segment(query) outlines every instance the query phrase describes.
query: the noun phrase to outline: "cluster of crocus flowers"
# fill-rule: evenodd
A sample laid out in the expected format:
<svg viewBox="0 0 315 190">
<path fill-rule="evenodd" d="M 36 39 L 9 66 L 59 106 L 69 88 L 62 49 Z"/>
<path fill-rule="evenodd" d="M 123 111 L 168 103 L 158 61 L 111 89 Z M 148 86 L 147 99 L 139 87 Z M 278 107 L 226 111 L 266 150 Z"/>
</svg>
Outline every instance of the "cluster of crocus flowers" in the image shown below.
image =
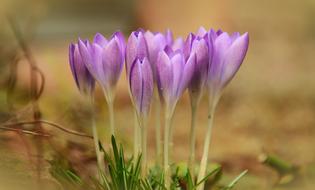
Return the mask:
<svg viewBox="0 0 315 190">
<path fill-rule="evenodd" d="M 145 31 L 140 29 L 131 33 L 126 44 L 123 35 L 119 32 L 114 33 L 112 37 L 108 40 L 100 34 L 96 35 L 93 42 L 79 39 L 78 43 L 70 45 L 70 63 L 72 72 L 79 90 L 85 94 L 92 94 L 94 87 L 94 81 L 98 82 L 102 88 L 110 110 L 111 117 L 111 131 L 114 135 L 113 103 L 116 84 L 120 76 L 125 62 L 130 95 L 135 112 L 135 116 L 138 123 L 135 127 L 135 134 L 140 133 L 141 140 L 135 139 L 135 149 L 143 154 L 143 175 L 147 169 L 146 153 L 147 135 L 147 122 L 152 101 L 160 101 L 165 110 L 163 169 L 165 173 L 166 186 L 169 186 L 170 175 L 169 150 L 172 132 L 172 118 L 178 101 L 187 88 L 190 96 L 192 121 L 191 125 L 189 166 L 192 173 L 194 173 L 195 151 L 195 137 L 196 113 L 200 100 L 204 94 L 207 94 L 209 108 L 207 132 L 204 144 L 204 149 L 197 180 L 200 181 L 205 177 L 214 111 L 224 88 L 232 79 L 242 63 L 247 51 L 249 40 L 247 33 L 241 35 L 237 33 L 229 34 L 220 30 L 216 31 L 212 29 L 208 31 L 201 27 L 196 33 L 190 33 L 185 41 L 181 38 L 174 39 L 172 34 L 169 30 L 164 33 Z M 161 143 L 159 134 L 157 135 L 157 144 Z M 197 187 L 203 190 L 203 183 Z M 161 130 L 157 127 L 157 134 Z"/>
</svg>

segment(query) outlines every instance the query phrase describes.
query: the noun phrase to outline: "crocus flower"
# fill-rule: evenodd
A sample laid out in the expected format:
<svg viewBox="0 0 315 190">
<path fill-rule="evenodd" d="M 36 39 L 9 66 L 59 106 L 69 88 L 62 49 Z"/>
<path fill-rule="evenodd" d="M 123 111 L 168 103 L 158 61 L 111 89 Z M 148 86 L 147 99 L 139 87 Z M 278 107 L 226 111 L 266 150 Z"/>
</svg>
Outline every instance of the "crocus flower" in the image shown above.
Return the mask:
<svg viewBox="0 0 315 190">
<path fill-rule="evenodd" d="M 120 32 L 115 32 L 109 40 L 100 34 L 96 34 L 94 38 L 93 42 L 91 42 L 79 40 L 79 50 L 83 60 L 87 68 L 93 76 L 98 82 L 101 86 L 103 90 L 107 103 L 109 107 L 110 122 L 110 126 L 111 134 L 113 135 L 115 134 L 114 119 L 114 112 L 113 107 L 114 95 L 115 88 L 122 71 L 125 57 L 125 44 L 123 36 Z"/>
<path fill-rule="evenodd" d="M 154 86 L 153 75 L 150 64 L 147 57 L 145 57 L 142 59 L 136 58 L 130 68 L 129 82 L 130 92 L 135 109 L 137 114 L 138 122 L 139 126 L 141 130 L 141 142 L 142 164 L 142 175 L 145 176 L 147 171 L 147 123 L 147 119 L 150 109 L 151 102 L 153 94 Z M 135 126 L 135 132 L 137 132 L 138 126 Z M 139 145 L 139 140 L 134 141 Z"/>
<path fill-rule="evenodd" d="M 157 62 L 157 81 L 159 93 L 161 98 L 165 105 L 166 111 L 165 109 L 164 150 L 164 170 L 166 187 L 169 187 L 170 181 L 169 156 L 169 147 L 171 139 L 171 122 L 174 111 L 178 100 L 184 91 L 190 83 L 191 79 L 193 75 L 196 61 L 196 55 L 194 54 L 191 55 L 186 62 L 183 54 L 180 50 L 174 52 L 171 47 L 167 46 L 164 51 L 160 51 Z"/>
<path fill-rule="evenodd" d="M 209 59 L 208 76 L 207 81 L 209 93 L 208 124 L 204 146 L 203 155 L 201 160 L 199 173 L 198 176 L 198 181 L 204 179 L 207 166 L 207 162 L 209 149 L 211 138 L 211 132 L 213 124 L 213 120 L 216 106 L 220 98 L 221 93 L 224 88 L 231 80 L 238 70 L 244 59 L 248 48 L 249 40 L 248 33 L 241 35 L 238 33 L 234 33 L 230 35 L 226 32 L 210 30 L 207 35 L 209 48 Z M 201 190 L 204 188 L 204 182 L 196 189 Z"/>
<path fill-rule="evenodd" d="M 135 121 L 137 121 L 134 127 L 134 136 L 135 134 L 134 143 L 134 154 L 138 154 L 140 149 L 143 156 L 142 172 L 143 176 L 146 172 L 146 134 L 147 136 L 146 127 L 146 120 L 149 112 L 153 91 L 154 88 L 153 75 L 150 64 L 147 44 L 145 38 L 143 29 L 139 29 L 131 33 L 128 39 L 126 50 L 126 71 L 127 77 L 129 84 L 129 91 L 135 111 Z M 142 140 L 138 139 L 141 133 Z"/>
<path fill-rule="evenodd" d="M 229 83 L 236 73 L 240 67 L 245 57 L 248 47 L 249 42 L 249 38 L 248 33 L 241 35 L 237 32 L 230 35 L 226 32 L 210 30 L 208 34 L 208 42 L 211 46 L 209 53 L 210 53 L 209 59 L 208 78 L 207 80 L 209 93 L 212 98 L 218 99 L 221 93 L 225 86 Z"/>
<path fill-rule="evenodd" d="M 82 56 L 85 64 L 88 69 L 93 76 L 99 83 L 102 87 L 107 101 L 113 101 L 114 96 L 113 92 L 123 69 L 124 59 L 125 45 L 124 41 L 123 36 L 120 32 L 115 32 L 112 36 L 108 41 L 104 36 L 100 34 L 96 34 L 92 43 L 86 42 L 79 40 L 79 49 Z"/>
<path fill-rule="evenodd" d="M 93 92 L 95 84 L 95 80 L 86 67 L 83 61 L 80 53 L 77 44 L 70 44 L 69 49 L 69 61 L 71 70 L 77 86 L 79 90 L 82 94 L 89 95 Z"/>
<path fill-rule="evenodd" d="M 189 85 L 189 90 L 192 101 L 199 101 L 203 92 L 203 91 L 207 77 L 207 72 L 209 60 L 209 56 L 208 45 L 206 39 L 206 37 L 196 36 L 195 35 L 191 33 L 187 38 L 185 43 L 184 52 L 186 59 L 192 54 L 196 54 L 196 67 L 195 67 L 193 76 L 190 84 Z"/>
<path fill-rule="evenodd" d="M 189 167 L 193 178 L 194 178 L 195 170 L 194 161 L 195 163 L 196 129 L 196 119 L 198 107 L 203 93 L 206 82 L 207 76 L 207 72 L 209 60 L 209 48 L 207 42 L 207 35 L 206 37 L 207 31 L 202 27 L 200 27 L 196 34 L 189 34 L 185 42 L 184 51 L 186 58 L 189 57 L 192 53 L 196 54 L 196 65 L 191 82 L 188 87 L 189 91 L 191 106 L 191 116 L 190 139 L 190 144 Z"/>
<path fill-rule="evenodd" d="M 144 33 L 142 29 L 139 29 L 139 30 L 132 32 L 129 37 L 128 40 L 126 48 L 126 66 L 127 76 L 129 76 L 131 66 L 136 59 L 142 60 L 146 57 L 150 57 L 148 55 L 148 50 L 144 35 Z"/>
<path fill-rule="evenodd" d="M 78 44 L 70 44 L 69 49 L 69 60 L 72 73 L 76 82 L 77 86 L 81 93 L 86 94 L 84 95 L 89 95 L 92 105 L 95 98 L 91 95 L 94 89 L 95 84 L 95 80 L 93 76 L 91 74 L 86 65 L 87 65 L 86 61 L 88 61 L 80 52 Z M 94 143 L 96 155 L 98 166 L 102 172 L 104 167 L 104 161 L 101 154 L 99 146 L 99 139 L 96 126 L 95 124 L 94 117 L 92 117 L 92 127 Z M 88 41 L 80 41 L 80 42 L 86 44 L 84 45 L 88 45 Z M 93 109 L 92 108 L 92 113 L 94 113 Z"/>
<path fill-rule="evenodd" d="M 147 58 L 145 57 L 142 59 L 138 59 L 140 58 L 135 59 L 130 69 L 129 82 L 130 90 L 135 108 L 139 117 L 147 117 L 147 116 L 149 112 L 153 93 L 153 86 L 154 88 L 153 79 L 153 75 L 150 64 Z"/>
<path fill-rule="evenodd" d="M 166 48 L 165 50 L 160 52 L 158 57 L 157 64 L 158 90 L 159 88 L 160 95 L 168 110 L 172 113 L 178 100 L 184 91 L 190 83 L 193 76 L 196 60 L 196 56 L 194 52 L 185 62 L 184 54 L 180 51 L 174 51 L 170 48 Z"/>
</svg>

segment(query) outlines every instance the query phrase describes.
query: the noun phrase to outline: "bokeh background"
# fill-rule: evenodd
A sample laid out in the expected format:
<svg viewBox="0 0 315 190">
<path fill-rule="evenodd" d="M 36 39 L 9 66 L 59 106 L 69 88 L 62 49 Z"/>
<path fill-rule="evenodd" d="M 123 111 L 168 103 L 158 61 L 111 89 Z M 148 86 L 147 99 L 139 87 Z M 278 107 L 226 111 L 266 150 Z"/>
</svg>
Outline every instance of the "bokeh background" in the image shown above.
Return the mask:
<svg viewBox="0 0 315 190">
<path fill-rule="evenodd" d="M 8 17 L 18 25 L 37 64 L 44 74 L 45 80 L 45 89 L 38 102 L 42 118 L 79 131 L 90 134 L 88 108 L 76 88 L 68 63 L 68 45 L 79 38 L 92 38 L 97 31 L 109 37 L 115 30 L 121 30 L 127 37 L 130 32 L 140 27 L 154 31 L 164 31 L 170 28 L 176 37 L 185 37 L 190 32 L 194 32 L 200 27 L 220 29 L 230 32 L 238 31 L 242 33 L 247 31 L 250 35 L 250 47 L 246 58 L 235 78 L 226 89 L 220 102 L 216 114 L 209 161 L 222 164 L 227 177 L 222 179 L 227 181 L 245 169 L 249 169 L 249 173 L 235 189 L 255 189 L 259 190 L 274 189 L 315 189 L 312 176 L 315 160 L 315 53 L 315 0 L 266 0 L 262 1 L 242 0 L 227 1 L 217 0 L 51 0 L 0 0 L 0 123 L 9 121 L 31 120 L 33 116 L 29 107 L 30 69 L 8 21 Z M 36 167 L 34 162 L 40 155 L 44 163 L 41 170 L 47 189 L 57 189 L 56 182 L 48 175 L 49 165 L 46 161 L 52 158 L 55 151 L 66 152 L 67 157 L 78 165 L 92 162 L 83 156 L 94 147 L 89 140 L 62 132 L 46 125 L 44 128 L 55 136 L 41 147 L 45 155 L 39 154 L 33 137 L 25 137 L 19 133 L 5 130 L 0 131 L 0 189 L 16 189 L 33 188 L 36 183 Z M 118 85 L 115 103 L 115 115 L 119 141 L 123 143 L 128 152 L 132 151 L 133 114 L 126 83 L 124 71 Z M 174 145 L 172 156 L 176 162 L 186 161 L 188 157 L 190 112 L 188 97 L 186 93 L 178 105 L 174 120 Z M 273 154 L 301 168 L 301 179 L 282 187 L 275 186 L 279 178 L 278 174 L 270 168 L 260 163 L 258 157 L 262 154 Z M 104 143 L 109 142 L 107 106 L 101 92 L 98 88 L 96 92 L 97 110 L 97 121 Z M 197 159 L 201 158 L 207 115 L 206 98 L 198 111 L 198 126 Z M 155 158 L 154 150 L 155 142 L 152 113 L 149 129 L 149 157 L 153 162 Z M 16 76 L 16 80 L 12 89 L 12 76 Z M 18 58 L 18 66 L 15 70 L 13 65 Z M 88 168 L 81 168 L 84 174 Z"/>
</svg>

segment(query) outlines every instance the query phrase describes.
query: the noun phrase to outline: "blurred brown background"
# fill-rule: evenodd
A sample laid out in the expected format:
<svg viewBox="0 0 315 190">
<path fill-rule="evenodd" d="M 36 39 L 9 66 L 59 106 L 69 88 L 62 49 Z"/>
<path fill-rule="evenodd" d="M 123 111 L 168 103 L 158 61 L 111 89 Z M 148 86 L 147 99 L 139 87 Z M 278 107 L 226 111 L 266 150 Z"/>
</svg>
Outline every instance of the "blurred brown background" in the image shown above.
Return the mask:
<svg viewBox="0 0 315 190">
<path fill-rule="evenodd" d="M 45 90 L 39 101 L 43 118 L 60 123 L 70 128 L 90 133 L 90 129 L 86 125 L 86 116 L 82 100 L 73 80 L 68 63 L 68 44 L 79 37 L 90 38 L 98 31 L 108 36 L 116 30 L 122 30 L 126 36 L 132 31 L 140 27 L 154 31 L 164 31 L 169 28 L 173 31 L 175 36 L 185 37 L 189 32 L 195 31 L 200 27 L 220 29 L 230 32 L 250 32 L 250 47 L 246 58 L 239 72 L 224 93 L 217 111 L 209 160 L 223 164 L 224 171 L 233 176 L 245 169 L 249 169 L 250 174 L 242 180 L 236 189 L 271 189 L 277 179 L 276 173 L 258 162 L 257 157 L 262 153 L 276 154 L 285 160 L 305 168 L 313 167 L 315 159 L 315 67 L 314 63 L 315 39 L 315 0 L 280 0 L 276 1 L 268 0 L 263 1 L 241 0 L 222 1 L 218 0 L 103 0 L 1 0 L 0 5 L 0 122 L 7 121 L 12 116 L 12 112 L 22 109 L 25 105 L 28 98 L 29 70 L 25 60 L 21 61 L 18 71 L 18 80 L 13 99 L 14 110 L 9 109 L 7 99 L 7 82 L 10 74 L 9 70 L 14 54 L 19 48 L 6 19 L 7 15 L 13 17 L 21 28 L 35 58 L 46 79 Z M 29 175 L 24 172 L 28 171 L 27 150 L 14 132 L 1 132 L 0 157 L 0 188 L 9 186 L 4 189 L 18 189 L 25 184 L 32 186 Z M 188 97 L 186 93 L 178 105 L 174 120 L 174 150 L 172 154 L 174 161 L 184 161 L 188 158 L 190 110 Z M 123 71 L 118 87 L 115 103 L 116 117 L 119 139 L 125 143 L 128 150 L 132 148 L 132 130 L 133 116 Z M 107 140 L 107 106 L 100 90 L 96 93 L 98 113 L 98 125 L 102 126 L 103 138 Z M 199 110 L 198 121 L 198 158 L 201 157 L 202 145 L 205 131 L 207 110 L 204 102 Z M 79 138 L 46 128 L 57 135 L 53 140 L 58 146 L 63 147 L 68 140 L 80 142 Z M 283 189 L 314 189 L 311 179 L 297 185 L 289 185 Z M 150 159 L 154 160 L 154 127 L 150 126 L 151 135 L 149 145 Z M 29 118 L 28 114 L 22 114 L 21 118 Z M 47 173 L 47 181 L 51 181 Z"/>
</svg>

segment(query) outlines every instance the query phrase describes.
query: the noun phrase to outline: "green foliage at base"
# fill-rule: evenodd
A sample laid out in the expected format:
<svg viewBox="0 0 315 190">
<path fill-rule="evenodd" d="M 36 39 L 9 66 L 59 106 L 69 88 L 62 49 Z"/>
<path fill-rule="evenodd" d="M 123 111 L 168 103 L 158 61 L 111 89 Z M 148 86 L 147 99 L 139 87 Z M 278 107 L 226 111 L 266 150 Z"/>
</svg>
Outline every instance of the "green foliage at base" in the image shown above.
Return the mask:
<svg viewBox="0 0 315 190">
<path fill-rule="evenodd" d="M 125 157 L 122 145 L 118 146 L 114 137 L 112 137 L 112 145 L 111 150 L 108 154 L 101 145 L 101 150 L 104 154 L 104 158 L 106 163 L 106 171 L 99 170 L 97 177 L 91 176 L 88 180 L 81 177 L 74 170 L 66 159 L 56 158 L 50 162 L 51 166 L 50 171 L 51 175 L 66 189 L 82 190 L 80 189 L 89 190 L 167 190 L 164 184 L 164 177 L 162 167 L 156 166 L 150 169 L 147 176 L 141 176 L 141 155 L 127 159 Z M 218 165 L 212 169 L 204 179 L 196 183 L 189 170 L 185 164 L 181 163 L 172 167 L 172 180 L 170 190 L 195 190 L 202 182 L 206 182 L 205 189 L 211 189 L 228 190 L 232 189 L 242 176 L 245 175 L 246 171 L 241 174 L 227 186 L 221 185 L 218 183 L 222 175 L 222 168 Z"/>
</svg>

